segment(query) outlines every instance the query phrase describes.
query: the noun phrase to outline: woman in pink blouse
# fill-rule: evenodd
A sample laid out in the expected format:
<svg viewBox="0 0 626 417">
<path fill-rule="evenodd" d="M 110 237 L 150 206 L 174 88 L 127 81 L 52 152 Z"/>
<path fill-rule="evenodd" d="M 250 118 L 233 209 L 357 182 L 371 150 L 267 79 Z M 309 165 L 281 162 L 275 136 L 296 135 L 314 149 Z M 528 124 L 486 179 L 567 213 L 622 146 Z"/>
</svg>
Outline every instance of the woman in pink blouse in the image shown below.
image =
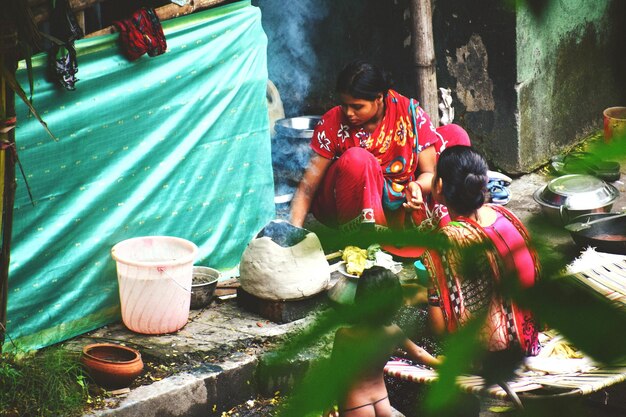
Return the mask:
<svg viewBox="0 0 626 417">
<path fill-rule="evenodd" d="M 431 320 L 435 329 L 441 332 L 453 332 L 473 318 L 481 315 L 485 317 L 479 336 L 486 349 L 492 352 L 515 351 L 532 357 L 539 352 L 538 325 L 532 313 L 519 307 L 503 289 L 507 288 L 522 291 L 533 286 L 539 277 L 540 267 L 538 258 L 530 243 L 528 232 L 522 223 L 513 213 L 498 205 L 483 203 L 488 178 L 487 164 L 482 156 L 472 148 L 464 146 L 447 147 L 441 154 L 436 168 L 432 191 L 434 199 L 447 206 L 452 221 L 439 230 L 449 241 L 449 247 L 427 250 L 422 259 L 429 273 L 432 283 L 429 299 Z"/>
</svg>

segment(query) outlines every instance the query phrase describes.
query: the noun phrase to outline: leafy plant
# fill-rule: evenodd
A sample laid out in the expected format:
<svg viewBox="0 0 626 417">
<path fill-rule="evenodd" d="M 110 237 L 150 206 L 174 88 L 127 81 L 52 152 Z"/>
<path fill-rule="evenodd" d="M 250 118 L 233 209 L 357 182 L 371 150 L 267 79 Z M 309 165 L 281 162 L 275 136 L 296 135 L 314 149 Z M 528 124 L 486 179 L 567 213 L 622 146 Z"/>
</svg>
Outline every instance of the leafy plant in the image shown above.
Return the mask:
<svg viewBox="0 0 626 417">
<path fill-rule="evenodd" d="M 6 353 L 1 355 L 0 370 L 0 405 L 1 415 L 12 416 L 34 416 L 38 417 L 57 416 L 80 416 L 89 398 L 87 378 L 79 361 L 79 353 L 67 350 L 59 346 L 20 356 Z"/>
</svg>

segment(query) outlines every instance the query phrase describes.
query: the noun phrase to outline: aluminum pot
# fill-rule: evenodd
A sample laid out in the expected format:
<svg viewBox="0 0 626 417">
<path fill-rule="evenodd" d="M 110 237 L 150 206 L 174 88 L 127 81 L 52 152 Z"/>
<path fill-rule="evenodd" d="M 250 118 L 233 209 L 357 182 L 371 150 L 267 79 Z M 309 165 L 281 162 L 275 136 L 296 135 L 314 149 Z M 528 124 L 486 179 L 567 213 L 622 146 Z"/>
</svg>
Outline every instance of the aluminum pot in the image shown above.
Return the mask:
<svg viewBox="0 0 626 417">
<path fill-rule="evenodd" d="M 342 275 L 332 287 L 328 290 L 327 294 L 330 300 L 340 305 L 350 305 L 354 304 L 354 300 L 358 283 L 359 277 Z"/>
<path fill-rule="evenodd" d="M 547 184 L 535 191 L 533 198 L 541 207 L 542 212 L 556 225 L 565 226 L 575 217 L 585 214 L 610 212 L 613 204 L 619 196 L 619 191 L 612 185 L 600 179 L 589 175 L 573 174 L 559 177 L 552 180 Z"/>
<path fill-rule="evenodd" d="M 275 129 L 277 133 L 288 138 L 299 138 L 310 139 L 316 126 L 321 119 L 321 116 L 309 115 L 280 119 L 275 122 Z"/>
</svg>

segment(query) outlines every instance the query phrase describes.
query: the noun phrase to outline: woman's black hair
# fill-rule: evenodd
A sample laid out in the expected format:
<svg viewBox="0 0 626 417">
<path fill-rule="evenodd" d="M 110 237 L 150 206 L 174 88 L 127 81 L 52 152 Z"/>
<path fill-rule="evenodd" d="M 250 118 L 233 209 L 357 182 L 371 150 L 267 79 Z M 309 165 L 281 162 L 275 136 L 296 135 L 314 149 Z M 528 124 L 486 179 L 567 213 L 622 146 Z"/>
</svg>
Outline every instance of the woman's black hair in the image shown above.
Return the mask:
<svg viewBox="0 0 626 417">
<path fill-rule="evenodd" d="M 363 323 L 377 325 L 386 325 L 390 324 L 403 302 L 402 288 L 398 276 L 388 269 L 380 266 L 374 266 L 368 269 L 365 269 L 358 281 L 355 297 L 355 305 L 358 309 L 359 321 Z"/>
<path fill-rule="evenodd" d="M 476 150 L 468 146 L 452 146 L 441 152 L 437 163 L 436 176 L 442 180 L 442 190 L 447 206 L 462 215 L 468 215 L 482 206 L 485 201 L 485 192 L 488 179 L 488 166 L 484 157 Z"/>
<path fill-rule="evenodd" d="M 356 60 L 347 64 L 338 75 L 336 86 L 336 92 L 346 94 L 358 99 L 375 100 L 380 93 L 385 97 L 392 84 L 387 73 L 370 63 L 362 60 Z"/>
</svg>

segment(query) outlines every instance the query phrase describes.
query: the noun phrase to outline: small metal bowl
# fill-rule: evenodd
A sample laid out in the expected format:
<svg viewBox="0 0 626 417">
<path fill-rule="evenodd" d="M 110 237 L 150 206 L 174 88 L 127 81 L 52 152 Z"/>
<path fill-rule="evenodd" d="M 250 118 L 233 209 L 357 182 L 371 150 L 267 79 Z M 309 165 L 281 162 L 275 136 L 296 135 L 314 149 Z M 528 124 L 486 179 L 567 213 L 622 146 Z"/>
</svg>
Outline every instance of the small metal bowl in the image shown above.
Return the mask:
<svg viewBox="0 0 626 417">
<path fill-rule="evenodd" d="M 574 174 L 558 177 L 536 191 L 533 196 L 534 200 L 541 206 L 542 212 L 557 225 L 565 225 L 574 217 L 590 213 L 610 212 L 613 204 L 620 194 L 617 188 L 593 176 L 587 175 Z"/>
<path fill-rule="evenodd" d="M 311 138 L 314 130 L 321 118 L 320 116 L 300 116 L 298 117 L 280 119 L 275 122 L 276 133 L 286 137 L 297 138 Z"/>
<path fill-rule="evenodd" d="M 218 281 L 221 275 L 219 271 L 210 267 L 200 266 L 194 266 L 191 291 L 190 309 L 199 309 L 204 308 L 211 304 Z"/>
</svg>

